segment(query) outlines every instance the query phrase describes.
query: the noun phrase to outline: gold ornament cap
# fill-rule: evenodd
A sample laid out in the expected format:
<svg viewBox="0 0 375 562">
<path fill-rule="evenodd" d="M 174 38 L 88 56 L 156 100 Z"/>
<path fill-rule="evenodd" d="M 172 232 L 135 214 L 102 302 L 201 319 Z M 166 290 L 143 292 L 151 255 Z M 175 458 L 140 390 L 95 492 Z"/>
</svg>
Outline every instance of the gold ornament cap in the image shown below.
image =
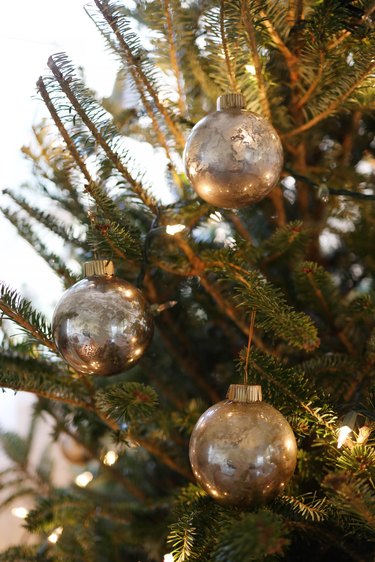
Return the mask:
<svg viewBox="0 0 375 562">
<path fill-rule="evenodd" d="M 227 395 L 227 399 L 231 401 L 249 403 L 262 401 L 262 390 L 260 385 L 251 385 L 237 384 L 233 384 L 229 387 Z"/>
<path fill-rule="evenodd" d="M 245 99 L 243 95 L 239 93 L 230 93 L 222 95 L 217 98 L 217 111 L 228 109 L 245 109 L 246 107 Z"/>
<path fill-rule="evenodd" d="M 83 268 L 83 272 L 85 277 L 98 276 L 104 276 L 109 277 L 114 275 L 114 265 L 112 261 L 104 259 L 100 259 L 98 260 L 94 260 L 84 263 Z"/>
</svg>

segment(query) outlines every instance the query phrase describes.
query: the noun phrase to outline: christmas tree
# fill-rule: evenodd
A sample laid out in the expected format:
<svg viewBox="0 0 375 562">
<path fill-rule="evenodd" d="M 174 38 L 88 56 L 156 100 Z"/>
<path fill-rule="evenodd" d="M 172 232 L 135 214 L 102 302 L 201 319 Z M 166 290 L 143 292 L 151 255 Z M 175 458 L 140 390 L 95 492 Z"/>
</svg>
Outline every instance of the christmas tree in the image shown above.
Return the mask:
<svg viewBox="0 0 375 562">
<path fill-rule="evenodd" d="M 33 164 L 36 182 L 7 194 L 13 205 L 2 211 L 62 279 L 74 302 L 61 300 L 52 326 L 30 303 L 5 284 L 1 286 L 0 307 L 4 318 L 16 323 L 26 334 L 21 342 L 4 335 L 0 364 L 0 387 L 33 393 L 38 397 L 28 438 L 2 432 L 1 442 L 13 465 L 0 475 L 3 510 L 16 498 L 31 496 L 35 505 L 25 518 L 25 528 L 37 538 L 35 545 L 16 545 L 0 555 L 3 561 L 136 562 L 162 561 L 243 562 L 252 560 L 365 561 L 373 560 L 375 529 L 374 383 L 375 346 L 374 149 L 374 44 L 370 23 L 375 4 L 367 0 L 282 1 L 96 0 L 85 9 L 120 67 L 113 96 L 100 101 L 85 85 L 82 73 L 64 53 L 52 55 L 48 62 L 50 73 L 37 81 L 38 91 L 52 118 L 35 130 L 36 144 L 25 151 Z M 229 458 L 224 458 L 229 435 L 222 431 L 222 443 L 210 443 L 206 428 L 207 463 L 213 465 L 213 486 L 189 464 L 189 439 L 202 413 L 225 398 L 229 386 L 246 383 L 258 393 L 251 407 L 261 407 L 257 385 L 262 386 L 263 400 L 281 413 L 292 427 L 298 446 L 296 470 L 290 480 L 275 484 L 287 459 L 272 460 L 278 438 L 269 434 L 267 416 L 255 435 L 264 454 L 248 458 L 243 477 L 236 480 L 240 438 L 248 432 L 246 419 L 241 429 L 235 420 L 228 427 L 236 436 Z M 210 160 L 210 193 L 222 189 L 214 182 L 226 175 L 225 145 L 240 166 L 235 169 L 233 189 L 254 190 L 245 205 L 227 202 L 197 197 L 193 183 L 208 177 L 195 156 L 186 173 L 181 156 L 192 127 L 215 109 L 217 97 L 223 96 L 214 131 L 206 129 L 199 158 Z M 54 421 L 53 435 L 72 462 L 87 463 L 86 477 L 64 489 L 54 487 L 50 459 L 43 457 L 39 466 L 30 466 L 30 449 L 36 419 L 47 415 Z M 232 138 L 221 127 L 221 116 L 234 114 L 261 122 L 276 143 L 281 139 L 284 160 L 279 181 L 267 181 L 275 166 L 269 139 L 244 127 Z M 46 232 L 59 237 L 78 263 L 89 262 L 84 280 L 50 249 Z M 165 183 L 156 182 L 134 150 L 134 144 L 152 146 L 159 157 Z M 132 320 L 120 346 L 115 338 L 101 342 L 107 321 L 115 333 L 122 318 L 120 291 Z M 90 312 L 74 341 L 68 339 L 71 328 L 85 310 Z M 251 473 L 250 497 L 231 501 Z M 250 152 L 258 174 L 249 179 L 249 170 L 240 155 Z M 51 205 L 42 209 L 35 203 L 34 190 L 48 198 Z M 98 341 L 93 342 L 85 324 L 97 321 Z M 273 474 L 268 484 L 274 491 L 268 498 L 261 472 Z M 257 190 L 262 180 L 268 186 L 261 198 Z M 227 488 L 223 491 L 219 471 L 225 471 Z M 102 293 L 114 298 L 102 304 Z M 238 108 L 225 107 L 233 98 Z M 190 451 L 194 466 L 195 444 Z"/>
</svg>

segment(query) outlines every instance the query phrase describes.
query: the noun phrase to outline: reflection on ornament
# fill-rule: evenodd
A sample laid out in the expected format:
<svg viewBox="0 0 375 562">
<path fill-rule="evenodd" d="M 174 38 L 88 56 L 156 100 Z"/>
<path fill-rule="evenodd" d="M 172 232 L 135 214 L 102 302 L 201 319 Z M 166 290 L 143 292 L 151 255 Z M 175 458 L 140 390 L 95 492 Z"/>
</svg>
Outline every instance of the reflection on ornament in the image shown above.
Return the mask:
<svg viewBox="0 0 375 562">
<path fill-rule="evenodd" d="M 261 388 L 255 385 L 231 385 L 228 394 L 229 399 L 218 403 L 207 410 L 199 419 L 191 435 L 189 455 L 193 472 L 198 482 L 209 495 L 223 504 L 246 507 L 265 503 L 273 499 L 285 488 L 295 469 L 297 449 L 296 442 L 292 429 L 283 415 L 270 405 L 261 401 Z"/>
<path fill-rule="evenodd" d="M 188 138 L 184 153 L 184 159 L 187 175 L 193 187 L 200 197 L 212 205 L 225 208 L 240 208 L 256 202 L 264 198 L 277 185 L 283 164 L 283 154 L 281 142 L 275 130 L 270 123 L 258 115 L 244 110 L 245 104 L 242 94 L 227 94 L 218 98 L 218 110 L 208 115 L 196 124 Z"/>
<path fill-rule="evenodd" d="M 149 305 L 140 291 L 127 282 L 114 276 L 113 263 L 104 260 L 85 263 L 85 271 L 88 277 L 78 282 L 64 293 L 54 312 L 53 321 L 53 336 L 59 351 L 67 363 L 81 373 L 106 376 L 119 373 L 133 366 L 141 357 L 151 341 L 153 330 L 153 321 Z"/>
</svg>

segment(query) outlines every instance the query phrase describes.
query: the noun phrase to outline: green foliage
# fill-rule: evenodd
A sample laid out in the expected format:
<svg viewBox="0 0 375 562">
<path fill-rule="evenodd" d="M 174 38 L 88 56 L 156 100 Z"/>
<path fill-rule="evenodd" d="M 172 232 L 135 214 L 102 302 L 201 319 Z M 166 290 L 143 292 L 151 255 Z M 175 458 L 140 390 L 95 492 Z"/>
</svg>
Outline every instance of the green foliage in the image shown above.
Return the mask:
<svg viewBox="0 0 375 562">
<path fill-rule="evenodd" d="M 0 560 L 55 562 L 158 562 L 171 550 L 176 562 L 238 562 L 261 560 L 366 562 L 373 558 L 375 457 L 373 450 L 374 416 L 373 374 L 375 357 L 374 228 L 373 135 L 373 33 L 370 29 L 372 2 L 329 0 L 310 2 L 180 0 L 144 1 L 96 0 L 86 9 L 120 67 L 113 94 L 103 101 L 85 85 L 83 73 L 61 52 L 49 58 L 50 75 L 38 80 L 38 89 L 61 139 L 51 141 L 56 132 L 45 122 L 34 128 L 33 144 L 22 149 L 33 168 L 33 180 L 18 190 L 4 190 L 3 214 L 69 287 L 78 278 L 50 248 L 49 237 L 58 237 L 73 260 L 85 261 L 95 255 L 115 258 L 118 274 L 133 282 L 137 277 L 154 310 L 162 303 L 177 301 L 177 305 L 157 315 L 153 345 L 133 370 L 111 379 L 79 376 L 58 359 L 47 320 L 5 283 L 0 290 L 0 310 L 29 336 L 17 346 L 5 334 L 0 362 L 0 388 L 38 394 L 30 432 L 24 439 L 10 432 L 0 433 L 0 442 L 13 467 L 0 473 L 1 510 L 25 495 L 35 503 L 25 524 L 39 544 L 34 548 L 15 547 L 0 556 Z M 242 378 L 247 364 L 249 382 L 262 384 L 264 398 L 287 417 L 298 439 L 297 469 L 284 494 L 266 507 L 247 510 L 220 506 L 191 481 L 187 455 L 189 435 L 202 411 L 225 396 L 228 384 Z M 285 165 L 279 185 L 263 200 L 239 211 L 215 209 L 197 198 L 183 170 L 181 156 L 188 130 L 215 106 L 215 97 L 227 91 L 242 91 L 249 109 L 270 117 L 284 144 Z M 86 489 L 73 485 L 56 490 L 48 442 L 37 465 L 30 461 L 34 432 L 38 417 L 52 419 L 51 440 L 56 441 L 63 432 L 72 436 L 92 454 L 88 467 L 94 477 Z M 127 137 L 153 145 L 160 155 L 171 203 L 162 206 L 161 187 L 144 173 L 144 161 L 134 158 Z M 359 411 L 362 427 L 354 430 L 341 449 L 336 448 L 338 419 L 348 410 Z M 183 233 L 168 237 L 165 226 L 171 224 L 185 224 Z M 257 312 L 251 346 L 247 349 L 250 314 Z M 48 534 L 60 526 L 64 529 L 56 545 L 48 542 Z M 115 464 L 107 465 L 103 454 L 113 448 L 119 455 Z M 237 376 L 233 364 L 240 351 Z"/>
<path fill-rule="evenodd" d="M 209 560 L 212 549 L 212 539 L 217 536 L 220 527 L 228 521 L 229 513 L 215 504 L 204 492 L 195 486 L 190 486 L 183 490 L 179 498 L 175 509 L 178 520 L 171 525 L 167 543 L 172 547 L 172 551 L 175 561 L 181 562 L 185 562 L 197 560 L 204 561 Z"/>
<path fill-rule="evenodd" d="M 52 562 L 51 558 L 45 554 L 43 552 L 38 546 L 15 546 L 17 547 L 12 547 L 1 553 L 0 554 L 0 560 L 4 562 Z"/>
<path fill-rule="evenodd" d="M 5 284 L 1 282 L 0 287 L 0 307 L 4 317 L 17 322 L 20 328 L 39 342 L 50 347 L 54 346 L 51 341 L 52 337 L 51 328 L 42 314 L 34 309 L 31 302 L 23 298 L 14 290 L 9 287 Z"/>
<path fill-rule="evenodd" d="M 291 345 L 297 348 L 311 351 L 319 345 L 319 341 L 316 328 L 308 316 L 301 312 L 294 311 L 287 303 L 282 291 L 267 281 L 261 272 L 249 267 L 245 262 L 236 263 L 235 258 L 227 254 L 219 263 L 213 258 L 213 264 L 210 268 L 216 272 L 219 278 L 235 281 L 235 288 L 238 304 L 249 312 L 256 310 L 257 314 L 256 325 L 264 330 L 285 340 Z M 211 257 L 205 256 L 209 264 Z"/>
<path fill-rule="evenodd" d="M 50 361 L 40 358 L 27 357 L 20 355 L 3 353 L 0 358 L 0 387 L 5 388 L 9 388 L 15 391 L 23 391 L 32 392 L 38 395 L 52 398 L 56 400 L 60 400 L 84 406 L 88 404 L 86 397 L 86 387 L 80 380 L 74 379 L 63 372 L 58 364 L 53 365 Z"/>
<path fill-rule="evenodd" d="M 241 562 L 244 560 L 261 560 L 266 556 L 277 554 L 282 554 L 289 541 L 288 542 L 286 531 L 280 518 L 266 510 L 262 510 L 256 513 L 247 513 L 238 521 L 234 521 L 232 525 L 219 535 L 218 543 L 214 551 L 212 558 L 213 562 L 225 562 L 229 560 L 236 562 Z"/>
<path fill-rule="evenodd" d="M 0 443 L 3 450 L 9 459 L 15 463 L 22 465 L 26 465 L 28 453 L 29 453 L 29 445 L 28 441 L 22 438 L 17 434 L 13 432 L 0 432 Z"/>
<path fill-rule="evenodd" d="M 278 499 L 276 501 L 276 509 L 278 504 L 281 506 L 284 516 L 286 515 L 285 511 L 285 507 L 289 508 L 291 513 L 294 518 L 315 522 L 321 522 L 327 520 L 330 515 L 330 505 L 326 497 L 317 498 L 315 493 L 313 494 L 309 493 L 300 497 L 283 495 Z"/>
<path fill-rule="evenodd" d="M 96 393 L 96 403 L 100 410 L 108 416 L 118 421 L 127 422 L 136 419 L 143 419 L 151 416 L 158 402 L 158 398 L 156 392 L 150 387 L 143 384 L 133 382 L 111 385 Z"/>
</svg>

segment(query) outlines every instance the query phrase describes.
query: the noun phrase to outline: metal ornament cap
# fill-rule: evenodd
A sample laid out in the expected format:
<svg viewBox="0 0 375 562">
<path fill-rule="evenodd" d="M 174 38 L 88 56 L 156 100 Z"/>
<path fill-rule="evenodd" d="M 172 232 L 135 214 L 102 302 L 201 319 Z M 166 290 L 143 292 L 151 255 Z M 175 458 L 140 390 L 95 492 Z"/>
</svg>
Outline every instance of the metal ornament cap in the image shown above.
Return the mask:
<svg viewBox="0 0 375 562">
<path fill-rule="evenodd" d="M 228 109 L 246 109 L 246 104 L 245 99 L 243 95 L 238 93 L 230 93 L 222 95 L 217 98 L 217 111 Z"/>
<path fill-rule="evenodd" d="M 115 272 L 113 263 L 111 260 L 101 259 L 93 260 L 83 263 L 83 272 L 85 277 L 98 276 L 113 276 Z"/>
<path fill-rule="evenodd" d="M 220 402 L 209 408 L 199 419 L 191 435 L 189 453 L 192 470 L 198 482 L 207 493 L 221 504 L 242 507 L 250 507 L 264 504 L 272 500 L 283 491 L 295 469 L 297 457 L 297 446 L 293 431 L 284 416 L 271 405 L 259 400 L 260 392 L 258 385 L 231 385 L 228 395 L 231 399 Z"/>
<path fill-rule="evenodd" d="M 262 390 L 260 385 L 255 385 L 233 384 L 229 387 L 227 395 L 227 399 L 231 401 L 245 402 L 250 403 L 255 402 L 262 401 Z"/>
</svg>

